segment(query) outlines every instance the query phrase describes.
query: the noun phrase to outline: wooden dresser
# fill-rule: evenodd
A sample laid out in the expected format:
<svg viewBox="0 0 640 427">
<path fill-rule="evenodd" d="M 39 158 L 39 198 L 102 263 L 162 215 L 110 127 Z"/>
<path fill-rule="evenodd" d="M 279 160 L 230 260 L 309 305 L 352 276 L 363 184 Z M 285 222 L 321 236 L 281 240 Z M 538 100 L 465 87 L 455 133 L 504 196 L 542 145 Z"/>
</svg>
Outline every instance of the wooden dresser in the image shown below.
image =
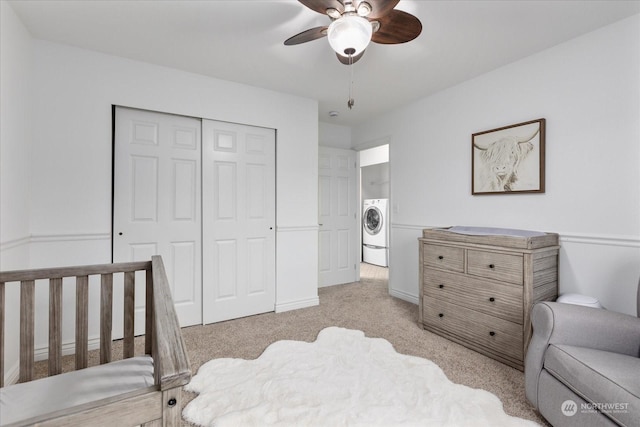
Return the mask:
<svg viewBox="0 0 640 427">
<path fill-rule="evenodd" d="M 543 300 L 553 300 L 557 297 L 558 283 L 558 235 L 554 233 L 533 237 L 520 237 L 497 235 L 480 236 L 454 233 L 441 229 L 425 229 L 419 242 L 420 264 L 420 301 L 419 322 L 426 329 L 523 371 L 524 358 L 531 335 L 530 314 L 532 303 Z"/>
</svg>

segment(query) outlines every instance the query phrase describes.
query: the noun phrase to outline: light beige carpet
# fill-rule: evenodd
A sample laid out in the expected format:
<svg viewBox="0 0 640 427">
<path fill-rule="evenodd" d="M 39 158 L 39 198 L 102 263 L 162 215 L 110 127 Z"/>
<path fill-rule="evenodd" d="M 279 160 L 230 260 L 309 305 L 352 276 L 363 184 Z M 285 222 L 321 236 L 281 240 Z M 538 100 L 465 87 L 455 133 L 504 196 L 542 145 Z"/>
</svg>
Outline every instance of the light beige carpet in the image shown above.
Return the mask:
<svg viewBox="0 0 640 427">
<path fill-rule="evenodd" d="M 524 395 L 524 373 L 422 329 L 418 324 L 418 307 L 408 302 L 389 296 L 387 286 L 387 269 L 374 267 L 363 264 L 361 282 L 328 287 L 319 289 L 320 306 L 276 314 L 270 313 L 210 325 L 184 328 L 183 332 L 194 374 L 203 363 L 215 358 L 235 358 L 254 359 L 259 357 L 269 344 L 281 340 L 314 341 L 321 330 L 327 327 L 334 326 L 363 331 L 367 337 L 380 337 L 390 342 L 397 352 L 427 359 L 438 365 L 452 382 L 486 390 L 499 397 L 507 414 L 535 421 L 543 425 L 547 424 L 527 402 Z M 184 405 L 197 395 L 186 392 Z"/>
</svg>

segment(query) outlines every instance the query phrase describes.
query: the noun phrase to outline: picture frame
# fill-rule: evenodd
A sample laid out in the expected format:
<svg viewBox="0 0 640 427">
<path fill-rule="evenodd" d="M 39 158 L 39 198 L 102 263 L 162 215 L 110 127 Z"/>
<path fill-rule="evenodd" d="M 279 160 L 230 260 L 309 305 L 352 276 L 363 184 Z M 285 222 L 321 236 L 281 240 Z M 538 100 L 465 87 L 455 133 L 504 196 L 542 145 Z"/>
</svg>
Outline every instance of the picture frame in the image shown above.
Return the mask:
<svg viewBox="0 0 640 427">
<path fill-rule="evenodd" d="M 472 195 L 504 194 L 545 193 L 545 129 L 546 119 L 541 118 L 472 134 L 471 152 L 471 183 Z"/>
</svg>

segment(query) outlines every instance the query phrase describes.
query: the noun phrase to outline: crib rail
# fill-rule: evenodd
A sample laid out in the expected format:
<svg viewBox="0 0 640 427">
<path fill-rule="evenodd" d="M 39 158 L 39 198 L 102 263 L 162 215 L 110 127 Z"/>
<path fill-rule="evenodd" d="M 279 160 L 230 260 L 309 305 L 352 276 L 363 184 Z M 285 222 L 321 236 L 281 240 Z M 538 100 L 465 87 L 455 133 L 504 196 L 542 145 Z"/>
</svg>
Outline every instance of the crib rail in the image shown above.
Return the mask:
<svg viewBox="0 0 640 427">
<path fill-rule="evenodd" d="M 75 369 L 87 368 L 89 335 L 88 325 L 89 315 L 89 276 L 101 275 L 100 307 L 100 364 L 111 362 L 113 295 L 113 273 L 124 273 L 125 303 L 124 317 L 125 321 L 123 358 L 132 357 L 134 340 L 133 319 L 135 307 L 133 302 L 134 276 L 136 271 L 146 271 L 146 277 L 151 277 L 152 262 L 139 262 L 15 271 L 0 273 L 0 330 L 0 372 L 4 372 L 5 299 L 6 292 L 5 287 L 12 282 L 19 282 L 20 296 L 20 331 L 19 382 L 32 381 L 34 372 L 35 336 L 35 288 L 37 280 L 48 280 L 49 288 L 49 343 L 48 372 L 49 376 L 61 374 L 62 364 L 62 304 L 63 278 L 74 278 L 76 287 L 75 334 Z M 147 293 L 153 293 L 152 280 L 147 280 Z M 0 375 L 0 386 L 4 385 L 4 375 Z"/>
<path fill-rule="evenodd" d="M 75 370 L 87 367 L 89 350 L 89 276 L 100 276 L 100 345 L 99 364 L 110 363 L 112 358 L 113 280 L 115 274 L 124 274 L 124 311 L 123 358 L 134 357 L 135 276 L 137 271 L 145 272 L 145 353 L 153 356 L 156 363 L 156 382 L 162 389 L 169 388 L 177 382 L 184 384 L 190 380 L 190 369 L 162 260 L 160 256 L 154 256 L 151 261 L 0 272 L 0 387 L 4 387 L 6 287 L 14 281 L 20 290 L 20 331 L 19 382 L 31 381 L 34 375 L 35 333 L 35 287 L 45 284 L 37 281 L 48 280 L 49 290 L 49 341 L 48 376 L 56 375 L 62 372 L 62 311 L 63 279 L 75 279 L 76 295 L 75 326 Z"/>
<path fill-rule="evenodd" d="M 191 369 L 171 295 L 169 284 L 161 257 L 153 256 L 151 261 L 31 270 L 0 272 L 0 388 L 4 386 L 5 341 L 7 286 L 18 286 L 20 295 L 20 327 L 19 382 L 32 381 L 34 374 L 35 321 L 41 319 L 35 315 L 35 288 L 48 282 L 49 294 L 49 350 L 48 367 L 49 377 L 62 372 L 62 333 L 63 287 L 75 282 L 76 319 L 75 338 L 75 370 L 87 368 L 89 333 L 89 287 L 96 283 L 97 279 L 89 280 L 93 276 L 100 276 L 99 364 L 111 363 L 114 292 L 114 275 L 118 274 L 118 284 L 122 283 L 124 300 L 123 358 L 134 357 L 134 334 L 136 273 L 144 272 L 145 306 L 145 320 L 144 351 L 153 357 L 155 386 L 133 392 L 88 403 L 21 421 L 15 425 L 79 425 L 87 423 L 109 425 L 178 426 L 181 421 L 181 388 L 191 379 Z"/>
</svg>

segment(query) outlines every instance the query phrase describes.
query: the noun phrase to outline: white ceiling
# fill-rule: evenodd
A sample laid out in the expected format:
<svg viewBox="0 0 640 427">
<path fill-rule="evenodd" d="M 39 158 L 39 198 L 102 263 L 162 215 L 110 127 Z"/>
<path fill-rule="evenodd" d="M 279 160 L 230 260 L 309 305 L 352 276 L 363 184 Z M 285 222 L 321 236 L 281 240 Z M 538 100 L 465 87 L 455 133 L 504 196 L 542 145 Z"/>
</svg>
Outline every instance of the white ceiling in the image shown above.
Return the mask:
<svg viewBox="0 0 640 427">
<path fill-rule="evenodd" d="M 294 0 L 220 0 L 178 1 L 60 0 L 38 1 L 16 0 L 9 3 L 34 37 L 237 82 L 319 100 L 319 120 L 348 126 L 355 125 L 375 116 L 608 24 L 640 12 L 640 1 L 594 0 L 429 1 L 401 0 L 397 7 L 418 17 L 423 25 L 423 32 L 416 40 L 400 45 L 380 45 L 372 43 L 361 60 L 354 66 L 354 108 L 350 112 L 347 107 L 350 73 L 348 67 L 339 63 L 325 38 L 295 46 L 283 46 L 285 39 L 306 29 L 329 24 L 329 18 L 310 10 Z M 332 110 L 339 112 L 339 118 L 330 118 L 327 113 Z"/>
</svg>

